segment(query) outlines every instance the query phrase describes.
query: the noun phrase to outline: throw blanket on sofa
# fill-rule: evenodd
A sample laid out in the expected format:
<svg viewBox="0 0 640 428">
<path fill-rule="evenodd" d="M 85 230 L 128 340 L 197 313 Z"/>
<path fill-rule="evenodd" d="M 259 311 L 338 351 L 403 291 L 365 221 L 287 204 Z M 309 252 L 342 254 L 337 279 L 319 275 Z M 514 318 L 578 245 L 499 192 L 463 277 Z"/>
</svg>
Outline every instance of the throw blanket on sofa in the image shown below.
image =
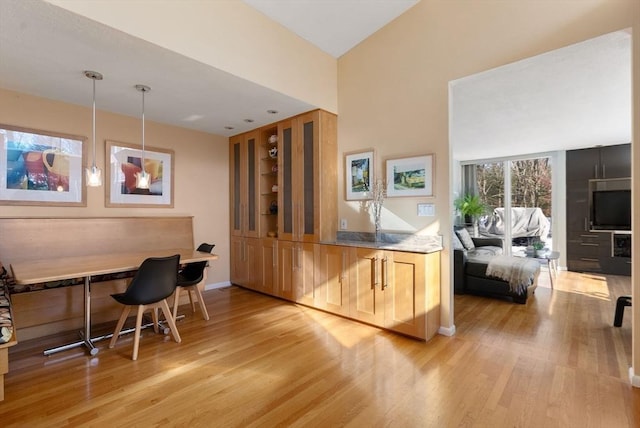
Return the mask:
<svg viewBox="0 0 640 428">
<path fill-rule="evenodd" d="M 486 275 L 496 277 L 508 282 L 512 292 L 519 294 L 525 294 L 529 286 L 533 284 L 534 280 L 540 269 L 540 265 L 538 261 L 533 259 L 528 259 L 524 257 L 496 256 L 490 258 L 489 262 L 487 266 Z"/>
</svg>

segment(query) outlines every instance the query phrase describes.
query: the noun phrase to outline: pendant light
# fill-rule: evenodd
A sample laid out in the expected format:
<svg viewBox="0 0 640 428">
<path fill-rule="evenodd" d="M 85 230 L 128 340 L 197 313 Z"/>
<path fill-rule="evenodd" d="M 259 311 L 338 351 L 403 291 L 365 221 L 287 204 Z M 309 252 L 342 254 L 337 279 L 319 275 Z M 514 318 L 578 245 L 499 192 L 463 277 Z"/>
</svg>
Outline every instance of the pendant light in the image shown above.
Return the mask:
<svg viewBox="0 0 640 428">
<path fill-rule="evenodd" d="M 149 189 L 150 181 L 150 174 L 147 173 L 145 169 L 145 114 L 144 116 L 145 108 L 145 93 L 151 90 L 151 87 L 139 84 L 135 86 L 136 90 L 142 92 L 142 146 L 141 167 L 141 171 L 135 174 L 136 176 L 136 188 L 141 189 Z"/>
<path fill-rule="evenodd" d="M 94 71 L 85 71 L 84 73 L 86 77 L 92 79 L 93 83 L 93 96 L 92 119 L 93 158 L 91 167 L 87 167 L 85 170 L 86 174 L 86 182 L 88 187 L 97 187 L 102 185 L 102 181 L 101 170 L 96 165 L 96 118 L 95 120 L 96 110 L 95 97 L 96 80 L 103 80 L 103 75 Z"/>
</svg>

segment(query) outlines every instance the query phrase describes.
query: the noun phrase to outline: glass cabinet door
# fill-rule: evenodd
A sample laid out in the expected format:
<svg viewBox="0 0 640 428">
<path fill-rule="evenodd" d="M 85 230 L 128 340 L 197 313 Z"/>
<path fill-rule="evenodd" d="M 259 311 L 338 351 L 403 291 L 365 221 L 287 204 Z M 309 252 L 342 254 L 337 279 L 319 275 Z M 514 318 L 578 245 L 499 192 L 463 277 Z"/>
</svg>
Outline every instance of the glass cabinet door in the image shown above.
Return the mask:
<svg viewBox="0 0 640 428">
<path fill-rule="evenodd" d="M 302 180 L 302 193 L 300 197 L 302 205 L 300 209 L 300 233 L 302 240 L 313 240 L 315 233 L 315 210 L 316 203 L 315 199 L 316 195 L 315 188 L 316 182 L 315 175 L 322 172 L 316 170 L 315 156 L 317 140 L 315 133 L 315 124 L 313 115 L 306 115 L 301 118 L 301 134 L 302 140 L 301 142 L 303 155 L 301 160 L 302 166 L 301 178 Z"/>
<path fill-rule="evenodd" d="M 230 156 L 232 171 L 232 185 L 233 187 L 231 197 L 231 220 L 232 224 L 231 230 L 233 236 L 242 236 L 243 223 L 242 220 L 243 205 L 242 196 L 245 192 L 243 191 L 244 181 L 242 178 L 242 164 L 242 137 L 240 136 L 231 140 Z"/>
<path fill-rule="evenodd" d="M 258 216 L 257 205 L 257 159 L 256 155 L 257 147 L 257 137 L 254 133 L 247 136 L 246 142 L 247 176 L 246 209 L 246 225 L 245 236 L 256 237 L 258 236 L 258 224 L 257 220 Z"/>
<path fill-rule="evenodd" d="M 278 129 L 278 135 L 281 136 L 279 142 L 279 208 L 279 228 L 278 235 L 280 239 L 295 240 L 295 231 L 296 202 L 294 190 L 295 184 L 295 146 L 293 132 L 293 121 L 284 121 L 279 124 Z"/>
</svg>

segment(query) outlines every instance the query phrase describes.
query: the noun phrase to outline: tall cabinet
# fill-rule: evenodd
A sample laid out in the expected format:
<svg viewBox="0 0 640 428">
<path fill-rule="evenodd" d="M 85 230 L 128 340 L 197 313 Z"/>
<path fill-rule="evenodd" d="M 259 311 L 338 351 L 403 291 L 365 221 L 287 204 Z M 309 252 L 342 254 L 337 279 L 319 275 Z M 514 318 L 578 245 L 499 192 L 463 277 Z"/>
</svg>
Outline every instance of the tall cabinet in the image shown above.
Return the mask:
<svg viewBox="0 0 640 428">
<path fill-rule="evenodd" d="M 630 261 L 620 257 L 614 257 L 612 232 L 604 231 L 593 231 L 590 222 L 589 186 L 590 180 L 605 180 L 631 177 L 631 144 L 626 144 L 618 145 L 566 151 L 567 233 L 567 262 L 569 271 L 590 272 L 598 272 L 612 274 L 630 275 L 631 266 Z"/>
<path fill-rule="evenodd" d="M 334 115 L 320 110 L 316 110 L 278 123 L 279 191 L 278 204 L 279 208 L 278 225 L 278 235 L 280 239 L 292 241 L 311 242 L 335 239 L 337 224 L 337 164 L 336 119 Z"/>
</svg>

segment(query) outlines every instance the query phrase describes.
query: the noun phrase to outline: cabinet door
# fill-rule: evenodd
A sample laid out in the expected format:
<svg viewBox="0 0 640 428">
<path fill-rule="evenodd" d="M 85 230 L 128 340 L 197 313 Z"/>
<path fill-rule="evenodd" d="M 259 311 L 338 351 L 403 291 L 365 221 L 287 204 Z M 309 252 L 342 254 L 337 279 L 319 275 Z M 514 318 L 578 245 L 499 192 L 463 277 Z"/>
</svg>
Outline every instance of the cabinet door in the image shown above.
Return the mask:
<svg viewBox="0 0 640 428">
<path fill-rule="evenodd" d="M 296 126 L 298 145 L 297 156 L 299 160 L 298 164 L 300 168 L 299 173 L 299 187 L 297 197 L 298 201 L 298 215 L 297 219 L 298 231 L 298 239 L 309 242 L 315 241 L 318 234 L 315 207 L 320 206 L 318 186 L 319 180 L 315 177 L 321 173 L 320 169 L 319 152 L 318 125 L 317 112 L 312 112 L 304 115 L 297 118 Z"/>
<path fill-rule="evenodd" d="M 294 137 L 293 120 L 286 120 L 278 124 L 278 157 L 279 161 L 278 178 L 279 187 L 278 202 L 279 211 L 278 228 L 278 238 L 286 240 L 292 240 L 296 239 L 295 220 L 297 216 L 296 181 L 296 166 Z"/>
<path fill-rule="evenodd" d="M 385 328 L 416 337 L 425 338 L 425 265 L 423 255 L 419 254 L 399 252 L 385 252 L 382 265 L 382 285 L 385 301 Z"/>
<path fill-rule="evenodd" d="M 230 178 L 231 234 L 233 236 L 242 236 L 244 223 L 243 221 L 244 201 L 244 196 L 246 193 L 246 181 L 244 178 L 246 175 L 246 165 L 243 154 L 243 136 L 237 136 L 230 139 Z"/>
<path fill-rule="evenodd" d="M 380 326 L 384 326 L 384 296 L 381 288 L 382 280 L 382 271 L 381 267 L 384 253 L 377 250 L 365 248 L 353 248 L 350 250 L 349 263 L 350 267 L 349 300 L 349 315 L 353 318 L 361 321 Z"/>
<path fill-rule="evenodd" d="M 571 150 L 566 152 L 566 180 L 585 180 L 600 178 L 599 173 L 600 154 L 599 150 L 594 148 L 595 149 L 587 149 Z"/>
<path fill-rule="evenodd" d="M 273 294 L 276 292 L 277 274 L 277 241 L 274 239 L 261 239 L 260 256 L 260 266 L 261 270 L 260 277 L 262 287 L 260 291 L 269 294 Z"/>
<path fill-rule="evenodd" d="M 316 254 L 314 244 L 306 243 L 295 243 L 295 249 L 296 253 L 295 257 L 296 269 L 294 295 L 294 299 L 298 302 L 311 306 L 315 306 L 316 294 L 315 260 Z"/>
<path fill-rule="evenodd" d="M 306 296 L 310 296 L 308 304 L 313 304 L 314 268 L 314 249 L 312 244 L 303 244 L 290 241 L 284 241 L 280 240 L 277 245 L 278 263 L 277 273 L 278 277 L 276 295 L 285 299 L 294 300 L 298 297 L 302 299 Z"/>
<path fill-rule="evenodd" d="M 348 266 L 347 262 L 349 249 L 345 247 L 330 245 L 319 245 L 316 257 L 316 285 L 315 306 L 333 313 L 344 315 L 349 315 L 349 289 Z"/>
<path fill-rule="evenodd" d="M 258 182 L 257 165 L 257 133 L 253 132 L 231 138 L 230 157 L 231 181 L 230 185 L 231 209 L 231 233 L 235 236 L 243 236 L 258 237 L 258 221 L 257 186 Z"/>
<path fill-rule="evenodd" d="M 239 285 L 246 285 L 247 279 L 248 263 L 248 259 L 246 258 L 245 241 L 244 237 L 238 237 L 232 236 L 230 241 L 231 245 L 230 257 L 231 267 L 231 283 Z"/>
<path fill-rule="evenodd" d="M 259 239 L 251 238 L 246 238 L 245 241 L 245 250 L 244 248 L 246 263 L 246 280 L 244 285 L 247 287 L 257 291 L 262 291 L 262 279 L 260 275 L 262 269 L 261 256 L 261 245 Z"/>
<path fill-rule="evenodd" d="M 601 175 L 599 178 L 611 179 L 609 178 L 623 178 L 631 176 L 631 144 L 623 144 L 621 145 L 605 146 L 600 148 L 600 161 Z"/>
</svg>

